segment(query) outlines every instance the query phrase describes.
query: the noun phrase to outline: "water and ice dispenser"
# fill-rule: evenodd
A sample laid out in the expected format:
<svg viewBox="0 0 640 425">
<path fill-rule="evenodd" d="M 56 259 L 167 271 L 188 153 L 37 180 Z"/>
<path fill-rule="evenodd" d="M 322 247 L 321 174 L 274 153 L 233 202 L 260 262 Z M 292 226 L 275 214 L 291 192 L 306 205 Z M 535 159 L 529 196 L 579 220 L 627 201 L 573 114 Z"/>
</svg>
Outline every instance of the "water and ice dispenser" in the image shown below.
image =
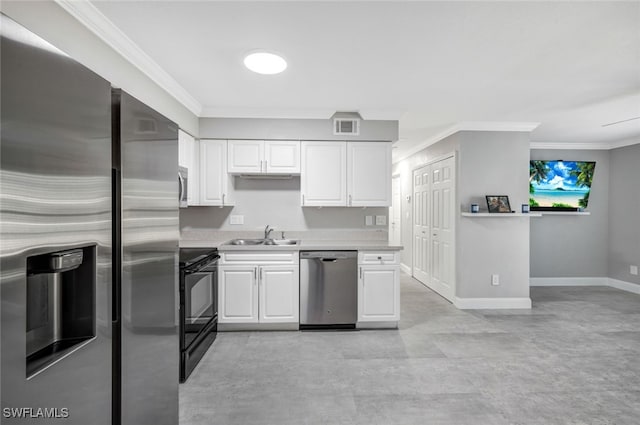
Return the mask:
<svg viewBox="0 0 640 425">
<path fill-rule="evenodd" d="M 27 258 L 27 292 L 26 355 L 27 377 L 32 376 L 67 355 L 84 342 L 95 337 L 96 321 L 96 245 L 67 250 L 59 251 L 33 256 Z"/>
</svg>

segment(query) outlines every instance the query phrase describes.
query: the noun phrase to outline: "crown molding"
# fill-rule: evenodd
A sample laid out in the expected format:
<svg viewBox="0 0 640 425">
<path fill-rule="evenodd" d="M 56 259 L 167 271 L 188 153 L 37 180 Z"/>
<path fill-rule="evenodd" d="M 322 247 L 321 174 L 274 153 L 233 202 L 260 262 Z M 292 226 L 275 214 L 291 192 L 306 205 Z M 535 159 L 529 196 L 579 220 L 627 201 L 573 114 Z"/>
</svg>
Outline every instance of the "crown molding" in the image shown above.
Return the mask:
<svg viewBox="0 0 640 425">
<path fill-rule="evenodd" d="M 612 142 L 591 142 L 593 143 L 585 142 L 580 143 L 560 142 L 530 142 L 530 149 L 544 149 L 567 150 L 609 150 L 632 145 L 640 144 L 640 139 L 626 139 Z"/>
<path fill-rule="evenodd" d="M 397 163 L 409 157 L 431 145 L 436 143 L 458 132 L 465 131 L 485 131 L 508 132 L 530 132 L 536 129 L 541 124 L 536 122 L 460 122 L 451 126 L 413 147 L 398 158 L 394 158 L 393 163 Z"/>
<path fill-rule="evenodd" d="M 203 106 L 140 48 L 91 3 L 87 0 L 53 0 L 62 8 L 92 32 L 124 58 L 194 114 L 199 117 Z"/>
</svg>

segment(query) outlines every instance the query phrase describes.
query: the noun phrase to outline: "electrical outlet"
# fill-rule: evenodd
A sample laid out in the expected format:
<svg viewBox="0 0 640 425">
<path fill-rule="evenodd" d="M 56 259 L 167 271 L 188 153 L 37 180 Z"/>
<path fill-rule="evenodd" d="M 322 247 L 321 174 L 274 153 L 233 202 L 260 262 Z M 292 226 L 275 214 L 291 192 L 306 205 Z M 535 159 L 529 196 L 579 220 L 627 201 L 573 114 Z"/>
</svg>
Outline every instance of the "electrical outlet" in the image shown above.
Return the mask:
<svg viewBox="0 0 640 425">
<path fill-rule="evenodd" d="M 634 265 L 630 265 L 630 274 L 633 275 L 638 275 L 638 266 Z"/>
<path fill-rule="evenodd" d="M 499 279 L 499 275 L 497 274 L 492 274 L 491 279 L 491 284 L 494 286 L 498 286 L 500 284 Z"/>
<path fill-rule="evenodd" d="M 376 216 L 376 225 L 386 225 L 386 216 L 382 215 L 380 216 Z"/>
<path fill-rule="evenodd" d="M 230 215 L 229 219 L 231 225 L 240 225 L 244 224 L 244 216 L 242 215 Z"/>
<path fill-rule="evenodd" d="M 365 225 L 368 226 L 372 226 L 373 224 L 373 216 L 366 216 L 365 219 Z"/>
</svg>

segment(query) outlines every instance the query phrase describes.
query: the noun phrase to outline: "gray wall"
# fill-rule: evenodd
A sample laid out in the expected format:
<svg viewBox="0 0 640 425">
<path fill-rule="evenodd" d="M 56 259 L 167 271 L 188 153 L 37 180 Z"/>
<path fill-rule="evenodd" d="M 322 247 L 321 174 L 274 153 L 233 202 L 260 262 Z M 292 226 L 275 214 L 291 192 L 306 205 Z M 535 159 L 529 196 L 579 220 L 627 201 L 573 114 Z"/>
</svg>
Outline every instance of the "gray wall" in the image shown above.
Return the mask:
<svg viewBox="0 0 640 425">
<path fill-rule="evenodd" d="M 200 118 L 200 138 L 227 139 L 259 139 L 312 140 L 352 140 L 375 141 L 398 141 L 398 120 L 361 120 L 360 136 L 333 136 L 333 119 L 277 119 L 255 118 Z"/>
<path fill-rule="evenodd" d="M 295 177 L 290 180 L 267 180 L 249 179 L 233 177 L 235 207 L 191 207 L 180 210 L 180 218 L 181 230 L 208 229 L 236 231 L 261 230 L 268 224 L 280 231 L 297 231 L 319 229 L 347 229 L 386 230 L 388 226 L 365 226 L 365 215 L 381 215 L 388 216 L 388 208 L 307 207 L 302 208 L 300 204 L 300 177 Z M 229 225 L 229 215 L 244 215 L 244 225 Z"/>
<path fill-rule="evenodd" d="M 608 276 L 614 279 L 640 284 L 640 276 L 630 274 L 630 265 L 640 266 L 640 143 L 636 145 L 615 149 L 610 152 L 609 206 L 609 222 Z"/>
<path fill-rule="evenodd" d="M 559 159 L 570 160 L 597 161 L 587 210 L 592 214 L 588 216 L 567 215 L 559 216 L 545 215 L 540 218 L 531 219 L 530 249 L 531 253 L 531 277 L 606 277 L 608 273 L 608 250 L 610 205 L 615 205 L 610 202 L 609 188 L 610 162 L 610 151 L 600 150 L 531 150 L 531 159 L 540 160 L 555 160 Z"/>
<path fill-rule="evenodd" d="M 529 298 L 529 220 L 535 219 L 526 217 L 498 217 L 481 218 L 459 217 L 457 232 L 457 296 L 463 298 Z M 485 195 L 508 195 L 512 209 L 518 211 L 521 203 L 528 203 L 528 191 L 529 133 L 519 132 L 461 132 L 460 139 L 458 194 L 459 203 L 466 212 L 470 203 L 478 202 L 486 212 Z M 491 274 L 500 274 L 500 286 L 491 286 Z"/>
<path fill-rule="evenodd" d="M 456 133 L 394 165 L 393 174 L 401 174 L 402 190 L 402 264 L 412 267 L 412 204 L 406 197 L 412 193 L 412 173 L 415 168 L 451 152 L 456 152 L 457 166 L 456 200 L 458 207 L 466 211 L 470 203 L 477 202 L 485 208 L 484 194 L 500 194 L 509 196 L 513 209 L 518 209 L 520 204 L 528 202 L 529 133 L 513 132 L 465 132 Z M 458 215 L 456 227 L 457 262 L 456 266 L 457 280 L 456 297 L 468 298 L 529 297 L 529 218 L 466 218 Z M 500 274 L 501 285 L 491 286 L 491 274 Z"/>
<path fill-rule="evenodd" d="M 198 120 L 196 116 L 108 45 L 100 39 L 53 1 L 8 1 L 4 0 L 0 3 L 2 12 L 41 37 L 110 82 L 115 86 L 121 88 L 175 122 L 182 128 L 194 136 L 198 136 Z"/>
</svg>

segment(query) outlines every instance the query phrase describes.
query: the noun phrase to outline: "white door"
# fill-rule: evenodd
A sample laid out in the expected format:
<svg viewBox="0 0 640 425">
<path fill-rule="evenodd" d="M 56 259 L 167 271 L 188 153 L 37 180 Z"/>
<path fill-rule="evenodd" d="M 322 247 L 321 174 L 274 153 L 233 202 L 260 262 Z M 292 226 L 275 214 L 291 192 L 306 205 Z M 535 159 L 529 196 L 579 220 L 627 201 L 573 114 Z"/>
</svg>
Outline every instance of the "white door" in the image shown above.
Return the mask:
<svg viewBox="0 0 640 425">
<path fill-rule="evenodd" d="M 454 176 L 455 160 L 453 157 L 431 164 L 431 250 L 431 273 L 429 287 L 447 299 L 452 301 L 454 294 L 454 241 L 455 199 L 454 195 L 455 183 Z"/>
<path fill-rule="evenodd" d="M 238 266 L 228 267 L 222 265 L 219 269 L 219 299 L 218 306 L 220 323 L 258 323 L 258 318 L 257 267 L 251 266 L 242 267 Z"/>
<path fill-rule="evenodd" d="M 430 274 L 430 211 L 431 210 L 429 193 L 430 183 L 430 166 L 425 166 L 413 171 L 413 204 L 414 208 L 413 221 L 413 277 L 427 286 Z"/>
<path fill-rule="evenodd" d="M 345 142 L 321 141 L 302 141 L 301 146 L 301 206 L 346 206 L 346 171 L 347 159 Z"/>
<path fill-rule="evenodd" d="M 222 206 L 228 203 L 227 194 L 227 157 L 226 153 L 227 143 L 225 140 L 200 140 L 200 205 Z"/>
<path fill-rule="evenodd" d="M 283 141 L 271 140 L 264 143 L 265 167 L 266 173 L 293 174 L 300 174 L 300 141 Z"/>
<path fill-rule="evenodd" d="M 400 271 L 398 266 L 361 266 L 359 282 L 358 301 L 358 322 L 373 321 L 395 321 L 399 320 L 400 303 L 399 276 Z"/>
<path fill-rule="evenodd" d="M 347 192 L 348 196 L 347 205 L 354 206 L 387 207 L 391 205 L 391 142 L 347 142 Z"/>
<path fill-rule="evenodd" d="M 262 323 L 284 323 L 291 322 L 295 323 L 299 322 L 299 270 L 297 266 L 263 266 L 259 268 L 259 321 Z"/>
<path fill-rule="evenodd" d="M 401 233 L 402 229 L 401 228 L 401 182 L 400 175 L 392 177 L 392 205 L 389 209 L 389 240 L 390 244 L 400 246 L 402 242 Z"/>
</svg>

